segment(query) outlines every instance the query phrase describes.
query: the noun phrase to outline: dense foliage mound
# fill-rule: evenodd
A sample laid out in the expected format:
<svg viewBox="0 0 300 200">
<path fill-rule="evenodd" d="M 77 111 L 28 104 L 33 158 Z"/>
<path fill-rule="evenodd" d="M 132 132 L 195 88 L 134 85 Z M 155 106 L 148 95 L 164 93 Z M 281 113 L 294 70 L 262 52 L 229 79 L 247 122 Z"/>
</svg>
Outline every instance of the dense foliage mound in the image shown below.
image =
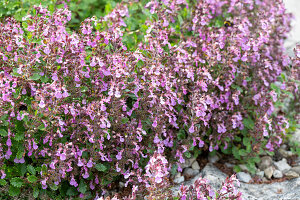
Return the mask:
<svg viewBox="0 0 300 200">
<path fill-rule="evenodd" d="M 102 18 L 89 18 L 82 22 L 79 32 L 69 32 L 66 26 L 71 19 L 71 13 L 66 7 L 52 12 L 41 6 L 35 6 L 30 15 L 24 16 L 21 24 L 12 18 L 6 18 L 0 25 L 0 153 L 1 185 L 9 185 L 9 195 L 18 196 L 23 190 L 31 188 L 34 198 L 46 193 L 52 198 L 58 199 L 73 196 L 89 199 L 104 194 L 112 182 L 122 179 L 126 181 L 126 186 L 134 186 L 133 194 L 147 195 L 141 188 L 148 188 L 165 180 L 170 171 L 182 170 L 180 165 L 185 159 L 207 150 L 211 152 L 219 149 L 240 159 L 245 157 L 249 159 L 249 169 L 259 160 L 257 153 L 266 149 L 272 151 L 281 144 L 289 124 L 283 115 L 274 113 L 274 104 L 280 96 L 276 82 L 279 75 L 293 65 L 291 72 L 297 74 L 299 51 L 293 61 L 283 53 L 283 42 L 290 28 L 290 15 L 285 13 L 285 8 L 280 0 L 253 0 L 235 1 L 211 0 L 187 2 L 182 0 L 135 2 L 122 2 L 109 14 Z M 282 76 L 281 90 L 288 90 L 293 97 L 299 94 L 297 86 L 291 79 L 299 80 L 299 77 L 286 78 Z M 207 185 L 205 180 L 199 180 L 195 185 Z M 153 174 L 153 170 L 155 165 L 162 171 Z M 227 181 L 231 188 L 234 177 Z M 205 193 L 197 186 L 199 195 Z M 212 195 L 205 186 L 208 196 Z M 150 158 L 161 163 L 151 162 Z"/>
</svg>

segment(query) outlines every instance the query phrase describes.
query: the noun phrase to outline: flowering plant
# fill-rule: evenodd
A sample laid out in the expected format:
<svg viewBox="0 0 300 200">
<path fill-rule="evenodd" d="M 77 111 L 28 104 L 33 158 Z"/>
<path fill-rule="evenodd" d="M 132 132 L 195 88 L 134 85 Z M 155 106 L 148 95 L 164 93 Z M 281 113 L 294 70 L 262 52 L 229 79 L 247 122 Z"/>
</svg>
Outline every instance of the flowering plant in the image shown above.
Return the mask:
<svg viewBox="0 0 300 200">
<path fill-rule="evenodd" d="M 289 58 L 283 54 L 282 44 L 286 34 L 289 30 L 289 17 L 280 1 L 206 1 L 188 2 L 179 0 L 140 2 L 138 8 L 134 8 L 133 2 L 119 4 L 111 13 L 100 19 L 88 18 L 82 23 L 79 32 L 71 32 L 66 27 L 67 22 L 71 20 L 71 12 L 65 8 L 57 9 L 53 13 L 41 6 L 35 6 L 30 15 L 25 16 L 22 23 L 18 23 L 14 18 L 7 18 L 0 25 L 0 161 L 1 185 L 9 185 L 9 195 L 18 196 L 24 188 L 29 188 L 35 197 L 50 191 L 50 195 L 73 196 L 88 199 L 105 193 L 114 181 L 124 178 L 126 186 L 142 184 L 154 188 L 160 185 L 168 185 L 163 178 L 168 174 L 166 160 L 158 155 L 165 154 L 180 170 L 185 158 L 191 156 L 190 149 L 216 150 L 227 149 L 238 158 L 251 154 L 251 145 L 272 150 L 281 144 L 288 122 L 282 115 L 273 116 L 276 92 L 270 92 L 270 85 L 289 63 Z M 126 30 L 131 14 L 137 10 L 147 16 L 140 31 Z M 234 143 L 243 137 L 246 150 Z M 156 172 L 150 167 L 158 161 L 161 170 Z M 127 42 L 132 35 L 137 38 L 135 43 Z M 147 167 L 148 160 L 154 153 L 154 156 Z"/>
</svg>

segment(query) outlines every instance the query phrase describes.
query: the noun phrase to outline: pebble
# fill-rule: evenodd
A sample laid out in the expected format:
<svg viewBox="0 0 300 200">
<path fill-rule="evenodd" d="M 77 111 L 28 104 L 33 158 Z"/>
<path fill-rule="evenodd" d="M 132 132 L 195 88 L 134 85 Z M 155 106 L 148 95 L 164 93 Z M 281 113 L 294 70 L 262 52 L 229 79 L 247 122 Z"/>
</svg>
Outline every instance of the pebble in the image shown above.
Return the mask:
<svg viewBox="0 0 300 200">
<path fill-rule="evenodd" d="M 274 171 L 274 167 L 272 166 L 269 167 L 264 170 L 265 178 L 266 176 L 269 180 L 272 176 Z"/>
<path fill-rule="evenodd" d="M 216 154 L 214 155 L 210 155 L 209 154 L 208 159 L 210 163 L 215 163 L 219 161 L 220 159 L 218 155 Z"/>
<path fill-rule="evenodd" d="M 248 169 L 246 165 L 244 164 L 240 164 L 239 167 L 240 167 L 242 171 L 244 171 L 248 172 Z"/>
<path fill-rule="evenodd" d="M 191 168 L 192 166 L 192 169 L 196 170 L 200 170 L 200 167 L 198 162 L 196 161 L 193 162 Z"/>
<path fill-rule="evenodd" d="M 197 175 L 198 173 L 199 175 L 199 170 L 195 170 L 191 168 L 185 168 L 183 172 L 183 175 L 187 177 L 193 177 Z"/>
<path fill-rule="evenodd" d="M 285 173 L 284 174 L 287 178 L 291 179 L 294 178 L 298 178 L 299 176 L 299 174 L 291 170 L 290 170 Z"/>
<path fill-rule="evenodd" d="M 274 164 L 278 170 L 279 170 L 284 173 L 285 172 L 289 170 L 290 168 L 291 170 L 291 166 L 288 164 L 286 159 L 284 157 L 283 159 L 277 162 L 274 162 Z"/>
<path fill-rule="evenodd" d="M 197 158 L 194 157 L 187 159 L 184 161 L 186 162 L 181 164 L 181 168 L 184 168 L 182 169 L 190 167 L 192 164 L 196 159 Z"/>
<path fill-rule="evenodd" d="M 225 165 L 225 166 L 229 168 L 233 168 L 235 165 L 231 163 L 226 162 Z"/>
<path fill-rule="evenodd" d="M 299 174 L 300 174 L 300 166 L 295 166 L 297 167 L 292 167 L 292 169 L 291 170 Z"/>
<path fill-rule="evenodd" d="M 179 176 L 181 177 L 176 177 L 173 181 L 174 183 L 179 184 L 183 182 L 184 182 L 185 179 L 184 176 Z"/>
<path fill-rule="evenodd" d="M 258 166 L 260 170 L 264 170 L 272 165 L 273 162 L 271 157 L 269 156 L 263 156 L 261 159 L 261 161 L 258 165 Z"/>
<path fill-rule="evenodd" d="M 249 183 L 252 178 L 251 177 L 248 173 L 242 172 L 238 172 L 236 175 L 237 178 L 241 181 L 247 183 Z"/>
<path fill-rule="evenodd" d="M 276 178 L 282 178 L 283 176 L 282 172 L 278 170 L 275 170 L 273 173 L 273 177 Z"/>
<path fill-rule="evenodd" d="M 282 156 L 286 158 L 291 156 L 294 154 L 290 151 L 288 151 L 284 149 L 279 149 L 278 151 Z"/>
<path fill-rule="evenodd" d="M 264 171 L 259 171 L 255 174 L 260 178 L 263 178 L 265 174 L 264 175 Z"/>
</svg>

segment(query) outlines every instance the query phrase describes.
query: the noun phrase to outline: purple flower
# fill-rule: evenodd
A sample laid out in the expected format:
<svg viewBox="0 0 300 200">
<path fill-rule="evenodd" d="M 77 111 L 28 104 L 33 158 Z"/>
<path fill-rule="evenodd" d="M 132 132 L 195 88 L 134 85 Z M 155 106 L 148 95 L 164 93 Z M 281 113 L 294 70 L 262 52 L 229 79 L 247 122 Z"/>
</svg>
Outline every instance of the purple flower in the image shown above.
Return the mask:
<svg viewBox="0 0 300 200">
<path fill-rule="evenodd" d="M 116 156 L 117 160 L 121 160 L 122 158 L 122 151 L 120 151 Z"/>
</svg>

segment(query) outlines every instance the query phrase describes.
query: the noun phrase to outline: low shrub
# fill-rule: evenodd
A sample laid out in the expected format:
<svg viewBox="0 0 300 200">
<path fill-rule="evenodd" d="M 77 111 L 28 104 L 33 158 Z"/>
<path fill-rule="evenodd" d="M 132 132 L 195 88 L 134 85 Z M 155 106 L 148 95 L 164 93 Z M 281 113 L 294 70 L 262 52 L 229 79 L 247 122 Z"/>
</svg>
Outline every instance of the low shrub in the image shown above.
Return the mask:
<svg viewBox="0 0 300 200">
<path fill-rule="evenodd" d="M 18 196 L 27 189 L 35 198 L 45 194 L 52 198 L 63 199 L 69 196 L 88 199 L 103 195 L 109 188 L 112 183 L 122 179 L 126 181 L 125 186 L 148 185 L 151 178 L 151 159 L 149 168 L 147 164 L 151 156 L 163 154 L 169 159 L 168 163 L 161 157 L 162 173 L 154 176 L 157 183 L 171 172 L 181 171 L 181 165 L 187 157 L 196 156 L 202 151 L 221 150 L 225 153 L 233 154 L 238 159 L 249 157 L 250 169 L 259 159 L 256 153 L 265 149 L 272 151 L 281 144 L 288 122 L 282 115 L 273 115 L 277 94 L 271 87 L 281 73 L 289 64 L 289 58 L 284 55 L 282 44 L 289 29 L 290 15 L 286 14 L 281 1 L 203 1 L 185 1 L 173 0 L 169 1 L 132 2 L 119 4 L 111 13 L 102 18 L 88 18 L 82 23 L 79 32 L 71 32 L 66 27 L 67 22 L 71 20 L 71 12 L 65 8 L 56 10 L 52 13 L 42 6 L 35 6 L 30 15 L 24 16 L 22 24 L 11 18 L 6 18 L 0 27 L 0 96 L 0 153 L 1 185 L 9 185 L 9 195 Z M 127 26 L 137 15 L 131 16 L 137 10 L 145 23 L 137 30 L 129 30 Z M 297 66 L 299 61 L 293 60 L 293 66 Z M 201 179 L 196 184 L 207 183 Z M 230 178 L 228 184 L 235 179 Z M 201 187 L 196 186 L 196 192 Z M 133 36 L 134 42 L 129 41 Z M 134 193 L 146 192 L 142 190 Z"/>
</svg>

